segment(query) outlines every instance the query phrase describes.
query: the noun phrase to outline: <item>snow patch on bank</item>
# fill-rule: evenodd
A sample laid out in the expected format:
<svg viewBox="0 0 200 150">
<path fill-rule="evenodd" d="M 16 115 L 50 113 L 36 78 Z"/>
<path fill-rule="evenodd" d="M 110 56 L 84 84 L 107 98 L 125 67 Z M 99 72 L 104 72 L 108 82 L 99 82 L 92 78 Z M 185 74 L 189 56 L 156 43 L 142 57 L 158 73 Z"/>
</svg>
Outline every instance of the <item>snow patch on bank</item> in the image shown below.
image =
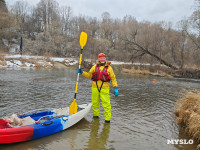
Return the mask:
<svg viewBox="0 0 200 150">
<path fill-rule="evenodd" d="M 16 58 L 20 59 L 18 58 L 25 59 L 32 59 L 30 58 L 37 59 L 45 59 L 45 57 L 43 56 L 36 56 L 22 55 L 23 56 L 19 55 L 4 55 L 4 58 L 12 58 L 12 59 Z"/>
<path fill-rule="evenodd" d="M 25 65 L 28 67 L 35 67 L 35 64 L 30 63 L 26 62 L 25 61 Z"/>
<path fill-rule="evenodd" d="M 52 68 L 57 67 L 53 64 L 56 63 L 60 63 L 67 67 L 68 66 L 73 66 L 79 63 L 79 59 L 77 58 L 68 58 L 52 57 L 36 56 L 22 55 L 24 56 L 18 55 L 4 55 L 4 58 L 2 59 L 0 59 L 0 69 L 3 68 L 25 68 L 30 69 L 36 67 L 48 68 Z M 148 66 L 151 64 L 133 63 L 133 64 L 129 62 L 111 61 L 111 65 L 121 65 L 125 64 L 134 65 L 141 65 Z M 85 59 L 86 62 L 91 63 L 91 60 L 89 59 Z"/>
<path fill-rule="evenodd" d="M 0 69 L 3 68 L 30 68 L 38 67 L 47 68 L 55 68 L 54 63 L 58 62 L 63 64 L 63 66 L 70 66 L 78 64 L 78 60 L 77 60 L 74 58 L 68 58 L 50 57 L 38 56 L 34 56 L 22 55 L 24 56 L 18 55 L 4 55 L 4 56 L 3 60 L 0 60 Z"/>
<path fill-rule="evenodd" d="M 137 63 L 125 62 L 115 61 L 111 61 L 110 60 L 111 64 L 118 65 L 126 64 L 133 65 L 139 65 L 146 66 L 150 66 L 152 64 L 146 63 L 147 64 L 141 63 Z"/>
<path fill-rule="evenodd" d="M 65 58 L 54 57 L 50 57 L 51 62 L 52 61 L 59 62 L 64 62 L 65 60 Z"/>
<path fill-rule="evenodd" d="M 22 62 L 18 60 L 14 60 L 14 64 L 18 65 L 16 66 L 21 66 L 22 64 Z"/>
</svg>

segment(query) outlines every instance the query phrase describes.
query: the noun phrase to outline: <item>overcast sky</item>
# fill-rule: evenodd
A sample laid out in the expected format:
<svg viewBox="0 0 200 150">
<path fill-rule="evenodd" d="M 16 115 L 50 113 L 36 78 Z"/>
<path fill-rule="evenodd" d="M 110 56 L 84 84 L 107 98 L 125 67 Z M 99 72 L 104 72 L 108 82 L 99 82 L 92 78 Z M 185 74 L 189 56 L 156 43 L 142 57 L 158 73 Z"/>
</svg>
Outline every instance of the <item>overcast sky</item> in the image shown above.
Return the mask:
<svg viewBox="0 0 200 150">
<path fill-rule="evenodd" d="M 194 9 L 193 10 L 194 4 L 194 0 L 56 0 L 59 4 L 59 6 L 69 6 L 72 8 L 73 12 L 74 15 L 78 15 L 82 14 L 86 16 L 88 16 L 100 18 L 102 13 L 106 11 L 109 12 L 112 18 L 118 18 L 122 19 L 125 15 L 129 15 L 133 16 L 139 21 L 141 21 L 146 20 L 151 22 L 160 21 L 170 21 L 174 24 L 182 19 L 191 15 Z M 35 5 L 41 0 L 23 0 L 26 1 L 31 5 Z M 5 0 L 8 5 L 10 5 L 14 4 L 17 0 Z"/>
</svg>

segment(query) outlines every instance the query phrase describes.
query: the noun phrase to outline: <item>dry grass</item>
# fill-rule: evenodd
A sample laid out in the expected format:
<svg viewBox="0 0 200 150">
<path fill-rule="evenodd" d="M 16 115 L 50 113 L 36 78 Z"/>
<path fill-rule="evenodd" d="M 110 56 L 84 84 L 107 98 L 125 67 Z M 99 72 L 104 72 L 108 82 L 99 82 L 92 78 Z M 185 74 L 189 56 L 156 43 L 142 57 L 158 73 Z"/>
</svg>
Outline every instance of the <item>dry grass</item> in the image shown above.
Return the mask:
<svg viewBox="0 0 200 150">
<path fill-rule="evenodd" d="M 5 66 L 7 65 L 6 61 L 0 61 L 0 65 Z"/>
<path fill-rule="evenodd" d="M 185 127 L 186 131 L 193 139 L 199 143 L 200 143 L 200 91 L 191 91 L 193 92 L 188 92 L 186 96 L 183 98 L 177 101 L 176 104 L 177 109 L 174 112 L 177 117 L 176 122 L 177 120 L 177 123 Z"/>
<path fill-rule="evenodd" d="M 170 75 L 162 71 L 158 71 L 154 73 L 151 73 L 151 75 L 154 75 L 159 76 L 172 78 L 173 76 Z"/>
<path fill-rule="evenodd" d="M 4 60 L 4 56 L 5 54 L 4 53 L 0 51 L 0 60 L 3 61 Z"/>
<path fill-rule="evenodd" d="M 0 65 L 5 66 L 7 65 L 6 61 L 11 61 L 9 62 L 14 63 L 14 60 L 17 60 L 21 61 L 22 65 L 21 63 L 20 67 L 27 67 L 25 63 L 29 63 L 34 64 L 36 65 L 38 69 L 41 68 L 50 69 L 55 68 L 53 60 L 52 62 L 48 56 L 47 59 L 38 59 L 32 58 L 28 59 L 24 58 L 6 58 L 5 60 L 4 56 L 5 55 L 0 53 Z M 52 64 L 54 65 L 50 65 L 49 62 Z M 33 67 L 32 64 L 31 67 Z M 3 69 L 5 68 L 0 68 Z"/>
<path fill-rule="evenodd" d="M 162 71 L 152 72 L 150 72 L 150 71 L 146 69 L 141 69 L 138 65 L 138 69 L 136 69 L 133 67 L 130 69 L 122 68 L 122 72 L 125 73 L 133 74 L 148 75 L 163 76 L 168 77 L 172 77 L 172 76 Z"/>
<path fill-rule="evenodd" d="M 186 69 L 188 69 L 191 70 L 189 69 L 196 70 L 200 70 L 200 66 L 198 65 L 192 64 L 194 65 L 184 65 L 185 70 Z"/>
<path fill-rule="evenodd" d="M 156 66 L 158 67 L 154 66 L 153 67 L 151 66 L 139 66 L 141 65 L 135 66 L 126 65 L 122 67 L 122 71 L 123 73 L 127 73 L 135 75 L 137 74 L 144 75 L 150 75 L 159 76 L 171 78 L 174 76 L 170 75 L 170 72 L 163 67 L 161 69 L 161 66 Z"/>
<path fill-rule="evenodd" d="M 2 55 L 0 55 L 0 60 L 3 61 L 4 60 L 4 56 Z"/>
<path fill-rule="evenodd" d="M 122 68 L 122 72 L 126 73 L 137 74 L 148 75 L 151 73 L 147 70 L 143 70 L 137 69 L 137 70 L 133 68 L 135 67 L 133 67 L 130 69 Z"/>
<path fill-rule="evenodd" d="M 4 54 L 1 50 L 0 52 L 0 65 L 4 66 L 8 65 L 7 64 L 4 57 Z"/>
<path fill-rule="evenodd" d="M 45 61 L 41 60 L 39 61 L 41 62 L 33 62 L 32 60 L 33 65 L 34 63 L 36 67 L 37 65 L 38 70 L 40 68 L 51 69 L 55 67 L 50 65 Z"/>
</svg>

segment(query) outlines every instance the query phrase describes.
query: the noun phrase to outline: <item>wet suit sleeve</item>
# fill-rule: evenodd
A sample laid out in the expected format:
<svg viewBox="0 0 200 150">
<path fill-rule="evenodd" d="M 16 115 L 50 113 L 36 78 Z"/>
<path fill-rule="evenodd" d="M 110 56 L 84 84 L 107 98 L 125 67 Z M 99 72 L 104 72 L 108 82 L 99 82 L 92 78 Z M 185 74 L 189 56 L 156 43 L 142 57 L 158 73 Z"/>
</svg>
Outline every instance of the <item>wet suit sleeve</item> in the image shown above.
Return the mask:
<svg viewBox="0 0 200 150">
<path fill-rule="evenodd" d="M 116 77 L 113 70 L 111 66 L 110 67 L 110 75 L 113 88 L 114 87 L 118 87 L 116 79 Z"/>
<path fill-rule="evenodd" d="M 95 65 L 89 70 L 91 71 L 87 72 L 83 71 L 82 75 L 87 78 L 90 79 L 92 78 L 92 74 L 96 71 L 95 70 L 96 65 Z"/>
</svg>

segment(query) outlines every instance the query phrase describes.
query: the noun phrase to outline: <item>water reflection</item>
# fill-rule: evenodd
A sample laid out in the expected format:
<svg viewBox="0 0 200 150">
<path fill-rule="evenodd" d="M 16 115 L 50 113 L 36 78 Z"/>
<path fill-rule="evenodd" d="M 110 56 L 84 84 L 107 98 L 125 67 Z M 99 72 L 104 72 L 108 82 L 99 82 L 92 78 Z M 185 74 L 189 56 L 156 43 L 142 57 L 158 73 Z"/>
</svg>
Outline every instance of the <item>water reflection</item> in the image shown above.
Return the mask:
<svg viewBox="0 0 200 150">
<path fill-rule="evenodd" d="M 193 150 L 197 149 L 198 144 L 194 142 L 193 144 L 183 144 L 185 145 L 181 144 L 174 144 L 174 147 L 178 148 L 176 149 L 179 150 Z M 187 129 L 184 128 L 179 126 L 178 129 L 179 129 L 178 136 L 173 139 L 183 140 L 187 140 L 185 141 L 187 142 L 193 138 L 191 137 L 186 134 L 185 135 L 185 130 Z"/>
<path fill-rule="evenodd" d="M 94 118 L 94 119 L 91 125 L 90 130 L 91 128 L 90 135 L 88 143 L 88 149 L 93 150 L 93 149 L 97 150 L 102 149 L 100 150 L 106 149 L 107 141 L 109 137 L 110 129 L 110 123 L 104 123 L 102 131 L 100 131 L 100 123 L 99 118 Z"/>
<path fill-rule="evenodd" d="M 89 139 L 83 135 L 85 135 L 85 131 L 83 130 L 88 129 L 89 131 L 88 124 L 90 124 L 91 123 L 84 118 L 80 121 L 80 122 L 75 125 L 77 126 L 73 126 L 68 129 L 58 133 L 44 137 L 37 139 L 29 141 L 19 143 L 7 144 L 0 145 L 0 150 L 25 150 L 30 149 L 28 150 L 40 149 L 47 150 L 52 149 L 62 150 L 69 149 L 81 149 L 86 141 L 85 141 L 82 143 L 78 140 L 83 139 Z"/>
<path fill-rule="evenodd" d="M 157 82 L 151 82 L 154 77 L 148 76 L 131 76 L 119 74 L 117 76 L 120 94 L 117 98 L 113 94 L 113 90 L 111 87 L 111 95 L 112 115 L 111 124 L 105 124 L 101 117 L 103 117 L 103 109 L 100 114 L 100 119 L 93 120 L 92 115 L 92 111 L 81 121 L 71 128 L 65 131 L 33 141 L 14 144 L 0 145 L 0 149 L 12 150 L 18 149 L 22 150 L 47 149 L 56 149 L 60 150 L 71 149 L 114 149 L 139 150 L 144 149 L 153 150 L 157 149 L 170 150 L 195 149 L 196 145 L 167 145 L 167 139 L 187 139 L 188 135 L 181 131 L 175 122 L 174 105 L 180 91 L 187 88 L 200 88 L 200 80 L 190 81 L 192 80 L 186 80 L 163 78 L 156 78 Z M 67 69 L 65 70 L 58 70 L 16 71 L 12 70 L 8 71 L 0 71 L 0 117 L 10 115 L 13 113 L 22 113 L 31 110 L 50 107 L 57 108 L 69 106 L 73 100 L 76 78 L 76 70 Z M 78 90 L 77 101 L 78 104 L 88 103 L 91 102 L 91 81 L 81 77 Z"/>
</svg>

